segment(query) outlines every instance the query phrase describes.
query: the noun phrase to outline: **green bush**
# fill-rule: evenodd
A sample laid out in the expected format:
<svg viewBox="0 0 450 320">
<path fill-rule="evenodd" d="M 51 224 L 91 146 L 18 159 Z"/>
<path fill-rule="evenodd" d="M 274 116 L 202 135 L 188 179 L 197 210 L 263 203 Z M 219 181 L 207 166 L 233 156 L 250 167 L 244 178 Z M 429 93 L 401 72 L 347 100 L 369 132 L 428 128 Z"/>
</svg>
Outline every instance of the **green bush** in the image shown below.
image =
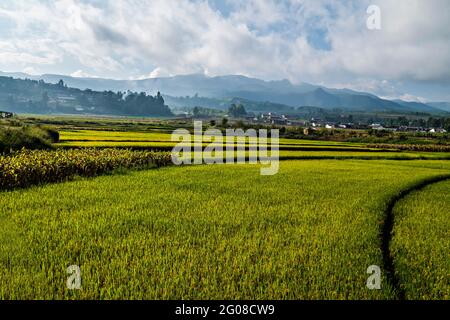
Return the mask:
<svg viewBox="0 0 450 320">
<path fill-rule="evenodd" d="M 41 129 L 46 133 L 48 138 L 49 138 L 52 143 L 58 143 L 60 139 L 60 135 L 58 131 L 50 127 L 42 127 Z"/>
<path fill-rule="evenodd" d="M 34 149 L 46 149 L 51 148 L 51 144 L 49 140 L 45 138 L 43 132 L 37 129 L 29 129 L 27 126 L 22 128 L 5 128 L 0 130 L 0 152 L 8 152 L 12 150 L 20 150 L 21 148 Z"/>
<path fill-rule="evenodd" d="M 23 148 L 30 149 L 52 149 L 52 143 L 59 142 L 59 133 L 55 130 L 49 127 L 33 126 L 24 126 L 22 127 L 6 127 L 0 128 L 0 152 L 4 153 L 19 150 Z"/>
</svg>

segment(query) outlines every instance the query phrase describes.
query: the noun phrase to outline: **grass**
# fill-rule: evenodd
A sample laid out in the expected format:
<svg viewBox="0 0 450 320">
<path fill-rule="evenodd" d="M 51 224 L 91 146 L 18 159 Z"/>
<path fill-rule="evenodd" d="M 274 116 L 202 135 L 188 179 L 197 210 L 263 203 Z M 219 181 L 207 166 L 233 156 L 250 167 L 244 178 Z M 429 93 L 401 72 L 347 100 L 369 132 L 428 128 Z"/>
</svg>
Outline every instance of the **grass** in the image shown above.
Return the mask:
<svg viewBox="0 0 450 320">
<path fill-rule="evenodd" d="M 383 266 L 380 239 L 384 211 L 389 199 L 407 185 L 425 178 L 447 172 L 450 168 L 449 161 L 346 161 L 324 160 L 320 161 L 283 161 L 278 175 L 267 177 L 259 176 L 259 167 L 246 165 L 171 167 L 116 176 L 109 176 L 1 193 L 0 219 L 5 227 L 0 230 L 0 239 L 11 239 L 0 243 L 0 298 L 5 299 L 248 299 L 387 299 L 397 297 L 384 277 L 381 290 L 366 289 L 367 267 L 373 264 Z M 82 291 L 66 290 L 66 268 L 73 264 L 80 265 L 82 272 Z"/>
<path fill-rule="evenodd" d="M 38 126 L 25 126 L 21 127 L 9 126 L 4 126 L 0 125 L 0 153 L 6 153 L 24 148 L 31 149 L 48 149 L 52 148 L 52 143 L 59 141 L 59 136 L 58 132 L 50 128 Z"/>
<path fill-rule="evenodd" d="M 397 203 L 394 209 L 395 219 L 391 249 L 394 255 L 394 261 L 396 272 L 407 299 L 450 299 L 450 262 L 449 258 L 450 240 L 450 222 L 449 217 L 450 209 L 450 180 L 430 185 L 422 190 L 416 191 Z"/>
</svg>

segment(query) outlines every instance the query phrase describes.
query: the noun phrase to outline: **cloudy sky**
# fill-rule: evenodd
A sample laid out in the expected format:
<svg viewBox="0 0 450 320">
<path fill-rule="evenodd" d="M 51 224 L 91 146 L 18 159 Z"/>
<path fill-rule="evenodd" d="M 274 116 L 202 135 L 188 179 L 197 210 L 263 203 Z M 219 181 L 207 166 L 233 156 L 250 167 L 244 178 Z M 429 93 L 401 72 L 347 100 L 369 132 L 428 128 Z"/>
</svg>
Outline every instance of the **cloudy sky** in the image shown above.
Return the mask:
<svg viewBox="0 0 450 320">
<path fill-rule="evenodd" d="M 345 1 L 323 0 L 113 0 L 0 0 L 0 71 L 19 71 L 34 74 L 50 73 L 122 79 L 136 79 L 180 74 L 201 73 L 211 76 L 229 74 L 239 74 L 265 79 L 288 79 L 294 83 L 307 82 L 335 87 L 345 87 L 375 93 L 384 97 L 411 100 L 450 100 L 450 0 L 351 0 Z M 367 7 L 377 5 L 381 11 L 381 30 L 367 29 Z"/>
</svg>

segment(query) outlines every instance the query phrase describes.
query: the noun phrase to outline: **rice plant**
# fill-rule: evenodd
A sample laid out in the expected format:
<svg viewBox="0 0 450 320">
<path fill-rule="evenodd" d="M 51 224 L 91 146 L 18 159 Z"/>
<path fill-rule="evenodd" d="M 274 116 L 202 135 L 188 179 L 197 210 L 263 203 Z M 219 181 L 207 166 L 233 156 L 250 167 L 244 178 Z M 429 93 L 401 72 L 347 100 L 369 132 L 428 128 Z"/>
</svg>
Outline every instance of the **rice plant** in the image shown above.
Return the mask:
<svg viewBox="0 0 450 320">
<path fill-rule="evenodd" d="M 0 231 L 0 248 L 0 298 L 5 299 L 385 299 L 397 298 L 384 273 L 381 290 L 369 290 L 366 286 L 368 265 L 383 265 L 380 238 L 386 205 L 391 197 L 410 184 L 449 171 L 449 161 L 348 161 L 323 160 L 319 161 L 282 161 L 279 174 L 272 176 L 259 176 L 259 166 L 243 165 L 168 167 L 158 170 L 134 171 L 124 175 L 115 175 L 0 193 L 0 219 L 3 227 Z M 82 273 L 82 290 L 69 290 L 66 286 L 66 268 L 71 265 L 79 265 Z M 448 207 L 448 199 L 442 203 Z"/>
<path fill-rule="evenodd" d="M 450 211 L 450 180 L 430 185 L 423 190 L 415 191 L 398 203 L 394 209 L 395 219 L 391 248 L 393 255 L 397 274 L 407 299 L 450 299 L 450 221 L 449 217 Z"/>
<path fill-rule="evenodd" d="M 36 150 L 32 151 L 24 149 L 21 151 L 8 155 L 0 156 L 0 190 L 28 187 L 32 185 L 64 181 L 72 178 L 75 176 L 82 176 L 91 177 L 112 171 L 116 169 L 125 168 L 147 167 L 154 166 L 159 167 L 171 163 L 171 158 L 170 153 L 159 153 L 148 151 L 135 151 L 119 149 L 79 149 L 48 151 Z"/>
</svg>

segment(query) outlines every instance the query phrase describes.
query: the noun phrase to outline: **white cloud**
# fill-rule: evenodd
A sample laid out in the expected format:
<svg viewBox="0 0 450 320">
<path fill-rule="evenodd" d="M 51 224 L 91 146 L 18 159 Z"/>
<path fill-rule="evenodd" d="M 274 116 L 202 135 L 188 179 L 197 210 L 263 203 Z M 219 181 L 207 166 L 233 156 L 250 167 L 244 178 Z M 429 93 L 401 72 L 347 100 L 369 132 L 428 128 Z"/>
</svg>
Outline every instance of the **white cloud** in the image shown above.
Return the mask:
<svg viewBox="0 0 450 320">
<path fill-rule="evenodd" d="M 408 1 L 399 1 L 381 0 L 377 2 L 381 8 L 382 18 L 382 31 L 371 31 L 360 26 L 360 22 L 356 13 L 348 13 L 348 19 L 337 19 L 331 31 L 330 37 L 333 44 L 333 54 L 344 67 L 345 71 L 362 76 L 396 79 L 409 79 L 423 81 L 450 81 L 450 41 L 449 22 L 450 2 L 444 0 L 422 1 L 418 0 Z"/>
<path fill-rule="evenodd" d="M 71 77 L 80 78 L 95 78 L 98 76 L 82 71 L 84 70 L 78 70 L 70 74 Z"/>
<path fill-rule="evenodd" d="M 256 29 L 266 29 L 275 24 L 284 22 L 287 14 L 287 8 L 285 3 L 279 1 L 271 0 L 262 1 L 260 0 L 249 0 L 245 1 L 235 0 L 229 0 L 229 2 L 232 6 L 234 10 L 230 17 L 231 20 L 238 24 L 245 24 Z"/>
<path fill-rule="evenodd" d="M 128 79 L 133 80 L 141 80 L 155 78 L 163 77 L 167 77 L 174 76 L 162 68 L 158 67 L 148 74 L 145 74 L 138 77 L 131 77 Z"/>
<path fill-rule="evenodd" d="M 287 78 L 294 82 L 308 81 L 334 85 L 345 82 L 354 84 L 357 78 L 362 87 L 372 81 L 379 83 L 386 79 L 393 85 L 396 81 L 417 81 L 450 83 L 450 4 L 449 0 L 409 1 L 377 0 L 382 12 L 382 31 L 371 31 L 366 28 L 366 8 L 373 1 L 291 0 L 287 1 L 259 0 L 244 1 L 226 0 L 232 11 L 228 14 L 219 13 L 205 0 L 188 1 L 178 0 L 123 0 L 115 1 L 61 0 L 54 1 L 22 0 L 12 2 L 0 3 L 0 16 L 15 22 L 15 27 L 8 32 L 0 30 L 0 69 L 10 69 L 15 65 L 17 69 L 32 68 L 45 72 L 49 69 L 78 70 L 105 77 L 124 78 L 154 77 L 165 75 L 207 72 L 208 75 L 241 74 L 264 78 Z M 322 34 L 323 40 L 330 44 L 330 50 L 317 49 L 311 42 L 311 37 L 318 29 Z"/>
<path fill-rule="evenodd" d="M 409 94 L 404 94 L 399 97 L 398 98 L 405 101 L 411 102 L 415 102 L 426 103 L 427 101 L 428 100 L 423 97 L 419 97 Z"/>
<path fill-rule="evenodd" d="M 34 67 L 26 67 L 21 71 L 23 72 L 30 75 L 39 75 L 39 74 Z"/>
<path fill-rule="evenodd" d="M 169 74 L 164 72 L 161 68 L 157 67 L 159 68 L 155 68 L 149 75 L 149 78 L 156 78 L 169 75 Z"/>
</svg>

